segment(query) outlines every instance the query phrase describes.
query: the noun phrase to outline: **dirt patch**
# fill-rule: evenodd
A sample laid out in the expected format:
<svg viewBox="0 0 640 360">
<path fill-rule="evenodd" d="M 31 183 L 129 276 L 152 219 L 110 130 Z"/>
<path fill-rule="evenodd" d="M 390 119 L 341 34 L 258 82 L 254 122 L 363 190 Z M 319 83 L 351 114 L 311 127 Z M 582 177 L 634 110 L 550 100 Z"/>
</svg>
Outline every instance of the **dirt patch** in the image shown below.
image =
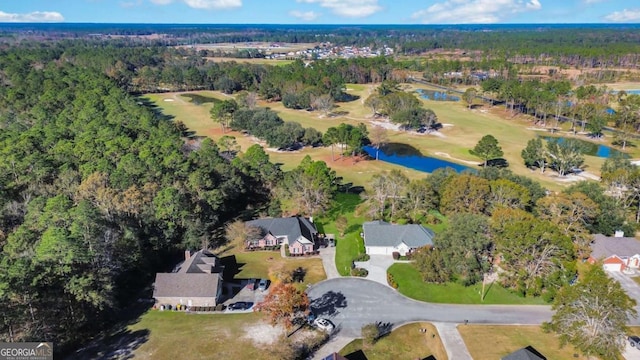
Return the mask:
<svg viewBox="0 0 640 360">
<path fill-rule="evenodd" d="M 285 333 L 285 328 L 279 325 L 274 327 L 269 324 L 263 322 L 259 322 L 244 327 L 245 334 L 244 338 L 251 340 L 258 344 L 268 345 L 273 344 Z"/>
</svg>

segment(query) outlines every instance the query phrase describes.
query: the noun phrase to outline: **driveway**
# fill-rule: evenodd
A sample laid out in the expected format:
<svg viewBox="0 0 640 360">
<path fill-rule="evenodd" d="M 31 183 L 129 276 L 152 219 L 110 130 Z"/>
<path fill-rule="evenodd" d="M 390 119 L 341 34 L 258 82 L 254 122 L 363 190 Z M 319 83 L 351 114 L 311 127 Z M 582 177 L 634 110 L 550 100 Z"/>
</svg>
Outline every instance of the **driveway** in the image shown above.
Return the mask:
<svg viewBox="0 0 640 360">
<path fill-rule="evenodd" d="M 425 303 L 413 300 L 405 297 L 389 287 L 367 279 L 351 278 L 342 278 L 323 281 L 313 286 L 307 291 L 311 300 L 311 307 L 316 315 L 329 318 L 336 326 L 340 336 L 353 337 L 361 337 L 361 326 L 371 323 L 380 322 L 395 326 L 414 321 L 423 321 L 457 323 L 464 323 L 466 319 L 471 323 L 520 324 L 539 324 L 550 320 L 552 313 L 549 306 L 524 305 L 458 305 Z"/>
<path fill-rule="evenodd" d="M 320 248 L 320 254 L 327 279 L 339 278 L 340 276 L 338 272 L 336 267 L 335 260 L 336 247 L 332 247 Z"/>
<path fill-rule="evenodd" d="M 394 262 L 394 258 L 390 255 L 370 255 L 370 260 L 363 262 L 355 262 L 356 267 L 367 269 L 369 273 L 368 274 L 367 279 L 377 282 L 384 285 L 388 286 L 387 277 L 387 270 Z"/>
<path fill-rule="evenodd" d="M 636 300 L 639 306 L 640 304 L 640 286 L 629 276 L 621 272 L 617 271 L 607 271 L 608 275 L 619 282 L 630 297 Z"/>
</svg>

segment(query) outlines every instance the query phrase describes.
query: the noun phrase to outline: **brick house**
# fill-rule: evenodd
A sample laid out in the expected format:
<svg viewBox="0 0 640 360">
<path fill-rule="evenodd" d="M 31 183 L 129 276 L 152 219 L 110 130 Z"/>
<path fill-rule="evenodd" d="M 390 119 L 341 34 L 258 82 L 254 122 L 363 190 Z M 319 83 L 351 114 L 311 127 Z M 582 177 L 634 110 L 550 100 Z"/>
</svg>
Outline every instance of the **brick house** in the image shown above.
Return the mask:
<svg viewBox="0 0 640 360">
<path fill-rule="evenodd" d="M 623 271 L 628 268 L 635 269 L 640 269 L 640 241 L 632 237 L 608 237 L 601 234 L 596 234 L 591 244 L 591 254 L 588 260 L 592 264 L 602 260 L 604 270 L 615 271 Z"/>
<path fill-rule="evenodd" d="M 247 225 L 261 229 L 261 235 L 258 239 L 248 240 L 246 244 L 247 248 L 263 248 L 269 246 L 274 246 L 288 244 L 290 254 L 307 254 L 315 251 L 316 240 L 318 232 L 315 226 L 311 220 L 304 217 L 297 216 L 286 218 L 265 218 L 253 220 L 246 223 Z"/>
</svg>

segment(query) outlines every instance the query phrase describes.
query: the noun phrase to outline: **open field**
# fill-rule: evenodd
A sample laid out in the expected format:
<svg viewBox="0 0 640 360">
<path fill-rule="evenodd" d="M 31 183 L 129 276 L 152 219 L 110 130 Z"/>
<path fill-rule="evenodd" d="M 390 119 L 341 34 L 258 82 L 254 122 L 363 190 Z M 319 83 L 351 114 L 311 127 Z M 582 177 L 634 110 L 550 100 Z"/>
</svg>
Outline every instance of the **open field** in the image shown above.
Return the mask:
<svg viewBox="0 0 640 360">
<path fill-rule="evenodd" d="M 585 179 L 579 176 L 557 177 L 553 171 L 547 171 L 543 174 L 525 167 L 520 154 L 529 139 L 549 133 L 546 129 L 534 127 L 531 116 L 521 115 L 514 116 L 503 107 L 480 106 L 470 110 L 461 102 L 443 102 L 422 100 L 425 107 L 432 109 L 445 126 L 435 134 L 421 134 L 402 131 L 388 130 L 389 142 L 406 144 L 418 150 L 421 154 L 440 158 L 468 165 L 472 163 L 479 164 L 480 160 L 469 153 L 482 136 L 490 134 L 497 138 L 505 154 L 504 158 L 509 162 L 509 168 L 515 173 L 532 177 L 551 190 L 559 190 L 575 181 Z M 271 161 L 282 164 L 283 170 L 289 170 L 297 166 L 303 157 L 308 155 L 317 160 L 323 160 L 346 181 L 359 185 L 366 184 L 374 174 L 393 169 L 400 169 L 411 179 L 424 177 L 424 173 L 379 161 L 360 161 L 350 158 L 339 158 L 332 162 L 330 148 L 306 148 L 296 152 L 285 152 L 268 149 Z M 259 106 L 269 107 L 275 111 L 286 121 L 295 121 L 306 127 L 313 127 L 323 132 L 342 123 L 357 124 L 361 122 L 372 128 L 371 111 L 362 104 L 375 87 L 371 85 L 347 84 L 348 92 L 359 99 L 346 103 L 339 103 L 331 116 L 325 116 L 319 112 L 287 109 L 279 102 L 271 103 L 260 101 Z M 212 121 L 209 114 L 210 103 L 198 105 L 179 93 L 147 94 L 145 97 L 161 108 L 164 113 L 180 121 L 197 134 L 217 139 L 223 135 L 220 126 Z M 585 166 L 587 171 L 597 177 L 604 159 L 585 155 Z M 234 136 L 243 150 L 259 141 L 236 131 L 224 134 Z M 200 95 L 224 99 L 230 96 L 212 91 L 198 91 Z M 640 156 L 640 148 L 632 147 L 627 150 L 633 158 Z M 420 85 L 402 85 L 408 90 L 428 87 Z M 609 146 L 612 136 L 608 135 L 600 142 Z M 554 135 L 574 136 L 562 131 Z"/>
<path fill-rule="evenodd" d="M 444 360 L 448 359 L 446 352 L 435 327 L 431 323 L 422 322 L 404 325 L 398 328 L 393 331 L 388 335 L 378 340 L 373 346 L 363 349 L 363 344 L 361 339 L 356 339 L 343 348 L 339 353 L 344 356 L 360 350 L 364 352 L 368 360 L 385 360 L 408 359 L 424 359 L 431 355 L 438 360 Z M 426 329 L 426 332 L 420 332 L 420 329 Z"/>
<path fill-rule="evenodd" d="M 411 264 L 405 263 L 395 263 L 388 270 L 398 284 L 398 291 L 405 296 L 421 301 L 437 303 L 474 304 L 545 304 L 541 298 L 526 298 L 518 296 L 505 289 L 496 283 L 485 285 L 485 296 L 482 302 L 480 297 L 482 285 L 478 284 L 467 287 L 454 283 L 439 284 L 427 283 L 423 281 L 420 274 Z"/>
<path fill-rule="evenodd" d="M 588 358 L 580 355 L 574 356 L 577 353 L 571 345 L 567 345 L 560 349 L 560 340 L 552 333 L 545 333 L 540 326 L 519 326 L 497 325 L 459 325 L 458 329 L 471 355 L 474 360 L 492 360 L 499 359 L 508 354 L 530 345 L 542 354 L 548 359 L 578 359 L 587 360 Z"/>
<path fill-rule="evenodd" d="M 255 64 L 264 65 L 282 66 L 287 65 L 293 62 L 293 60 L 279 59 L 255 58 L 240 58 L 218 57 L 206 57 L 206 61 L 217 62 L 231 62 Z"/>
<path fill-rule="evenodd" d="M 272 355 L 267 349 L 275 345 L 265 343 L 276 339 L 270 339 L 271 335 L 278 336 L 285 332 L 268 325 L 265 317 L 259 313 L 237 314 L 190 314 L 182 312 L 161 311 L 147 311 L 137 323 L 129 326 L 127 330 L 132 334 L 146 334 L 146 340 L 133 352 L 134 358 L 159 360 L 190 359 L 209 359 L 213 357 L 223 359 L 250 359 L 279 360 L 277 356 Z M 263 338 L 252 338 L 253 333 Z"/>
</svg>

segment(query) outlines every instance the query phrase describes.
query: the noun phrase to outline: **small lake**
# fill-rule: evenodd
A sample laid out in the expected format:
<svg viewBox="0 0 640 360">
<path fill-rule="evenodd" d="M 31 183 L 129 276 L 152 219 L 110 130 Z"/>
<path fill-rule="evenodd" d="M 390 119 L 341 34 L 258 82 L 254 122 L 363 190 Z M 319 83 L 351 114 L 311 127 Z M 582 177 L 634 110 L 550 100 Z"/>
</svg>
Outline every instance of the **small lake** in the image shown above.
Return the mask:
<svg viewBox="0 0 640 360">
<path fill-rule="evenodd" d="M 416 170 L 431 173 L 437 169 L 450 167 L 459 173 L 465 171 L 475 171 L 475 169 L 462 165 L 444 160 L 427 156 L 424 156 L 411 147 L 407 146 L 405 147 L 412 150 L 407 151 L 404 146 L 392 144 L 380 149 L 378 155 L 379 160 L 398 165 L 401 165 Z M 376 149 L 370 146 L 362 147 L 368 155 L 375 159 L 376 157 Z"/>
<path fill-rule="evenodd" d="M 193 93 L 188 93 L 184 94 L 181 94 L 180 96 L 188 98 L 191 102 L 197 105 L 201 105 L 207 103 L 215 103 L 220 102 L 220 100 L 212 97 L 208 97 Z"/>
<path fill-rule="evenodd" d="M 429 100 L 438 101 L 460 101 L 461 99 L 459 96 L 446 93 L 447 92 L 430 90 L 419 89 L 415 91 L 420 95 L 421 98 Z"/>
<path fill-rule="evenodd" d="M 568 139 L 579 143 L 582 149 L 582 153 L 585 155 L 594 156 L 602 158 L 608 158 L 614 156 L 614 154 L 619 154 L 626 158 L 630 156 L 625 153 L 606 145 L 599 144 L 575 138 L 569 138 L 549 136 L 542 136 L 543 139 L 547 141 L 555 140 L 557 139 L 560 143 Z"/>
</svg>

